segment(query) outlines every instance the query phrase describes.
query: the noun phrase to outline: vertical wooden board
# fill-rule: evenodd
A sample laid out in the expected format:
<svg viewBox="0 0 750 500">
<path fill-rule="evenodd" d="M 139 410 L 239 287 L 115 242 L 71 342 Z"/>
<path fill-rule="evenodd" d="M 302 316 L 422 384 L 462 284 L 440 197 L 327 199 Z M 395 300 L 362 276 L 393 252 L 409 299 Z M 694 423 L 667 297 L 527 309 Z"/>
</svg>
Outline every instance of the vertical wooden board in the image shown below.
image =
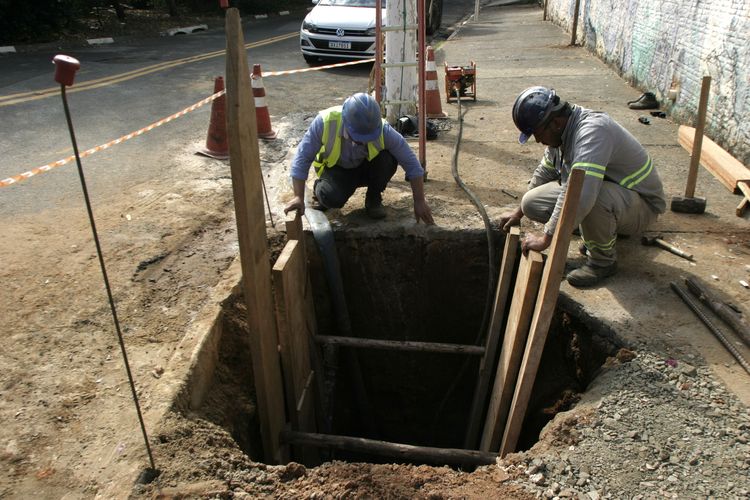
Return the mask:
<svg viewBox="0 0 750 500">
<path fill-rule="evenodd" d="M 302 219 L 298 210 L 293 210 L 286 214 L 285 221 L 285 226 L 287 234 L 287 240 L 299 240 L 303 245 L 303 255 L 305 255 L 304 250 L 304 236 L 302 223 Z"/>
<path fill-rule="evenodd" d="M 531 251 L 528 255 L 522 257 L 516 281 L 500 356 L 495 377 L 495 383 L 488 410 L 480 446 L 480 450 L 487 451 L 498 449 L 512 397 L 535 303 L 543 266 L 543 259 L 540 253 Z"/>
<path fill-rule="evenodd" d="M 516 447 L 540 361 L 549 328 L 558 298 L 560 284 L 569 248 L 571 235 L 574 225 L 585 172 L 580 169 L 573 169 L 568 180 L 565 199 L 551 245 L 547 261 L 544 268 L 524 354 L 500 449 L 501 456 L 514 451 Z"/>
<path fill-rule="evenodd" d="M 273 268 L 274 283 L 275 287 L 279 333 L 279 342 L 290 416 L 294 430 L 315 431 L 313 407 L 313 395 L 308 389 L 311 369 L 309 348 L 310 344 L 309 340 L 312 334 L 307 315 L 307 299 L 311 299 L 304 264 L 304 257 L 297 240 L 290 240 L 285 246 Z"/>
<path fill-rule="evenodd" d="M 226 60 L 226 84 L 228 137 L 233 190 L 241 263 L 243 274 L 242 282 L 247 311 L 256 397 L 265 457 L 268 462 L 281 462 L 283 457 L 279 437 L 286 423 L 280 362 L 277 347 L 277 337 L 271 287 L 271 270 L 269 264 L 262 185 L 254 101 L 251 92 L 247 59 L 239 13 L 236 8 L 229 8 L 226 14 L 227 55 Z"/>
<path fill-rule="evenodd" d="M 465 437 L 464 448 L 469 449 L 475 449 L 482 418 L 484 414 L 484 406 L 498 347 L 500 334 L 505 319 L 504 315 L 513 273 L 516 265 L 520 232 L 520 227 L 512 227 L 506 236 L 503 255 L 499 273 L 494 303 L 485 346 L 485 353 L 480 362 L 478 381 L 473 400 L 469 424 Z"/>
</svg>

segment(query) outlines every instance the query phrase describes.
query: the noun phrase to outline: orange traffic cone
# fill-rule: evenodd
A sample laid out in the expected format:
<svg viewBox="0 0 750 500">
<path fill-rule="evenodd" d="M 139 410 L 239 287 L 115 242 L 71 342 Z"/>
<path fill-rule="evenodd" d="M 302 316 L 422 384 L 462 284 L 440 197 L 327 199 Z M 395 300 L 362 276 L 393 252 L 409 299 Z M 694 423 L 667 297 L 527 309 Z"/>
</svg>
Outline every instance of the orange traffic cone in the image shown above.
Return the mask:
<svg viewBox="0 0 750 500">
<path fill-rule="evenodd" d="M 425 68 L 425 104 L 426 116 L 430 118 L 446 118 L 448 115 L 442 112 L 440 95 L 438 87 L 437 73 L 434 58 L 434 51 L 431 46 L 427 46 L 426 49 L 427 58 Z"/>
<path fill-rule="evenodd" d="M 206 143 L 206 147 L 196 153 L 210 157 L 223 160 L 229 158 L 229 151 L 225 111 L 226 107 L 226 96 L 223 94 L 214 100 L 212 104 L 211 114 L 209 128 Z M 214 94 L 224 90 L 224 84 L 223 77 L 219 76 L 215 78 L 214 90 Z"/>
<path fill-rule="evenodd" d="M 277 134 L 272 129 L 269 112 L 265 100 L 265 92 L 263 84 L 260 64 L 254 64 L 252 75 L 252 88 L 254 97 L 256 112 L 256 117 L 258 132 L 258 137 L 269 140 L 276 138 Z"/>
</svg>

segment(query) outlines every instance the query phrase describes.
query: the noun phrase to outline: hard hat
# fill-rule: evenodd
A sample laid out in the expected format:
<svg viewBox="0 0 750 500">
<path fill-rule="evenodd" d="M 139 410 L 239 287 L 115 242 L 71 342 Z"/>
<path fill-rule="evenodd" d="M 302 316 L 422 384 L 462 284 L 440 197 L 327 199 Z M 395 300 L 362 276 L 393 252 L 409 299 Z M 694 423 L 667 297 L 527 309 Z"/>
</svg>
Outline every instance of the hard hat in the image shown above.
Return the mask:
<svg viewBox="0 0 750 500">
<path fill-rule="evenodd" d="M 361 142 L 369 142 L 373 141 L 380 136 L 382 128 L 382 120 L 380 107 L 375 99 L 367 93 L 356 93 L 346 99 L 343 105 L 342 114 L 343 123 L 349 135 L 354 141 Z"/>
<path fill-rule="evenodd" d="M 512 117 L 516 126 L 521 132 L 518 143 L 525 144 L 536 128 L 547 120 L 552 112 L 562 108 L 565 103 L 560 104 L 560 98 L 556 94 L 555 90 L 540 86 L 534 86 L 526 89 L 518 96 L 514 104 L 512 112 Z"/>
</svg>

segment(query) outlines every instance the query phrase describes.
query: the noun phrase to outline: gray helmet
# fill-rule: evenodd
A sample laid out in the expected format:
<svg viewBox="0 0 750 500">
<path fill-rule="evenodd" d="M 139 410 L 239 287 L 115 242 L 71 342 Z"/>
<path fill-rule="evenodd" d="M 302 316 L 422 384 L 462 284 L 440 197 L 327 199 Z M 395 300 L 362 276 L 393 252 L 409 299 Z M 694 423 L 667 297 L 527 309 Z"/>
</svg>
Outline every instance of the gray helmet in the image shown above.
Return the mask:
<svg viewBox="0 0 750 500">
<path fill-rule="evenodd" d="M 373 141 L 380 136 L 382 128 L 382 120 L 380 107 L 375 99 L 367 93 L 357 93 L 346 99 L 343 105 L 342 114 L 343 123 L 349 135 L 354 141 L 361 142 L 369 142 Z"/>
<path fill-rule="evenodd" d="M 554 89 L 539 86 L 535 86 L 526 89 L 518 96 L 514 104 L 512 112 L 512 117 L 516 126 L 521 132 L 519 139 L 519 143 L 525 143 L 533 133 L 536 128 L 547 120 L 552 112 L 561 109 L 565 103 L 560 100 Z"/>
</svg>

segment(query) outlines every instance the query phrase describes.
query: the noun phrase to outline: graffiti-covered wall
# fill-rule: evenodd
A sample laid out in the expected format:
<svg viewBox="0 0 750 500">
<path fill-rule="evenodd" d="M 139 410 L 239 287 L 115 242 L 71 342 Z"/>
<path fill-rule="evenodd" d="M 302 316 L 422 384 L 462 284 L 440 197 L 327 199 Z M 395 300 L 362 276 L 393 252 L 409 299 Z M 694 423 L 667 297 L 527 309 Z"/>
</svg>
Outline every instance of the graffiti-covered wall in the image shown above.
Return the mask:
<svg viewBox="0 0 750 500">
<path fill-rule="evenodd" d="M 693 125 L 696 117 L 702 79 L 705 74 L 712 77 L 705 133 L 748 166 L 750 159 L 750 0 L 580 0 L 580 11 L 576 36 L 578 43 L 595 53 L 639 89 L 654 92 L 676 122 Z M 570 31 L 575 8 L 575 0 L 547 0 L 548 19 Z M 670 99 L 670 90 L 674 90 L 675 100 Z"/>
</svg>

